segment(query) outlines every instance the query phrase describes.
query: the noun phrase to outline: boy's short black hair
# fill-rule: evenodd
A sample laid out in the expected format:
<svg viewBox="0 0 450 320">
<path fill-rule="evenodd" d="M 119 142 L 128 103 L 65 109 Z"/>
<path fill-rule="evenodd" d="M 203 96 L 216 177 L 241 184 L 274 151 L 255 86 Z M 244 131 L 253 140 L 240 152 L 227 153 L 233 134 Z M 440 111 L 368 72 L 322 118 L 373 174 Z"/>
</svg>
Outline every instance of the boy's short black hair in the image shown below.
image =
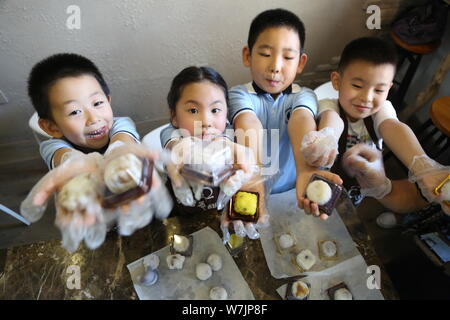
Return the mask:
<svg viewBox="0 0 450 320">
<path fill-rule="evenodd" d="M 223 90 L 227 104 L 228 102 L 228 88 L 226 83 L 222 76 L 216 71 L 212 68 L 208 67 L 200 67 L 192 66 L 184 69 L 179 73 L 175 77 L 172 82 L 167 98 L 168 105 L 171 112 L 175 115 L 176 105 L 181 96 L 184 87 L 192 83 L 196 83 L 204 81 L 208 81 L 218 86 Z"/>
<path fill-rule="evenodd" d="M 301 53 L 305 52 L 304 51 L 305 35 L 305 28 L 303 23 L 299 17 L 293 13 L 289 11 L 284 9 L 279 8 L 265 11 L 261 13 L 252 21 L 249 32 L 247 44 L 250 51 L 251 52 L 254 45 L 259 35 L 264 31 L 269 28 L 274 27 L 286 27 L 292 29 L 297 32 L 300 40 Z"/>
<path fill-rule="evenodd" d="M 48 96 L 48 89 L 59 80 L 68 77 L 77 77 L 83 75 L 91 75 L 98 81 L 106 97 L 110 95 L 110 91 L 101 73 L 92 61 L 80 55 L 71 53 L 59 53 L 51 56 L 37 63 L 31 70 L 28 80 L 28 94 L 34 107 L 40 118 L 47 119 L 52 119 L 51 112 Z"/>
<path fill-rule="evenodd" d="M 351 42 L 346 45 L 342 53 L 338 67 L 338 72 L 342 73 L 349 64 L 358 60 L 369 62 L 375 65 L 390 64 L 396 67 L 397 61 L 397 52 L 395 46 L 390 42 L 374 37 L 363 37 L 351 41 Z"/>
</svg>

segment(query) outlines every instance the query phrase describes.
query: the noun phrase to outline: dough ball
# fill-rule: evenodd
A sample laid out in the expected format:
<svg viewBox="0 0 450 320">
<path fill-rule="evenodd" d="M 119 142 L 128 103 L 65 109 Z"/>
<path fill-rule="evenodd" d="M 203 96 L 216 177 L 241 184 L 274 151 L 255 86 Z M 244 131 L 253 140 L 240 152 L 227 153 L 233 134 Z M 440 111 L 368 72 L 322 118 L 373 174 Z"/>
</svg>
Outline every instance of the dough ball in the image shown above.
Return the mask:
<svg viewBox="0 0 450 320">
<path fill-rule="evenodd" d="M 61 208 L 71 212 L 76 211 L 83 212 L 88 206 L 92 204 L 94 200 L 98 198 L 99 192 L 94 175 L 91 173 L 84 173 L 74 177 L 65 184 L 60 191 L 57 196 L 57 201 Z"/>
<path fill-rule="evenodd" d="M 325 182 L 321 180 L 316 180 L 308 184 L 306 191 L 306 195 L 308 199 L 319 204 L 319 205 L 323 205 L 327 203 L 331 199 L 332 195 L 332 191 L 330 186 Z"/>
<path fill-rule="evenodd" d="M 340 288 L 334 292 L 334 300 L 352 300 L 353 297 L 350 291 L 346 288 Z"/>
<path fill-rule="evenodd" d="M 322 242 L 321 247 L 322 252 L 325 257 L 332 257 L 336 255 L 337 253 L 337 248 L 335 242 L 327 240 L 329 241 L 326 241 Z"/>
<path fill-rule="evenodd" d="M 310 269 L 316 262 L 316 258 L 312 252 L 308 249 L 304 249 L 306 250 L 303 250 L 297 255 L 296 260 L 297 264 L 304 270 L 306 271 Z"/>
<path fill-rule="evenodd" d="M 293 246 L 294 244 L 294 240 L 292 236 L 288 234 L 284 234 L 279 237 L 279 242 L 280 246 L 282 249 L 286 249 Z"/>
<path fill-rule="evenodd" d="M 179 254 L 175 254 L 173 255 L 168 255 L 166 259 L 167 264 L 170 270 L 171 269 L 177 269 L 179 270 L 183 268 L 184 260 L 185 262 L 185 257 Z"/>
<path fill-rule="evenodd" d="M 227 291 L 223 287 L 217 286 L 218 287 L 213 287 L 210 291 L 210 299 L 215 300 L 226 300 L 228 297 Z"/>
<path fill-rule="evenodd" d="M 150 269 L 146 271 L 146 272 L 142 277 L 140 283 L 145 286 L 150 286 L 156 283 L 159 277 L 157 272 L 153 270 Z"/>
<path fill-rule="evenodd" d="M 291 290 L 292 295 L 298 299 L 305 299 L 309 294 L 309 288 L 307 284 L 300 280 L 297 280 L 299 281 L 295 281 L 292 285 Z"/>
<path fill-rule="evenodd" d="M 105 169 L 104 178 L 105 183 L 108 188 L 112 193 L 119 194 L 129 190 L 137 186 L 141 180 L 142 172 L 142 162 L 135 154 L 129 153 L 118 157 L 110 161 L 107 165 Z"/>
<path fill-rule="evenodd" d="M 184 252 L 188 249 L 190 244 L 190 240 L 187 237 L 178 235 L 174 235 L 173 238 L 173 247 L 175 251 L 180 252 Z"/>
<path fill-rule="evenodd" d="M 209 264 L 205 263 L 198 263 L 196 267 L 196 275 L 199 280 L 206 280 L 210 278 L 212 274 L 212 270 Z"/>
<path fill-rule="evenodd" d="M 222 259 L 220 255 L 216 254 L 212 254 L 207 258 L 207 262 L 211 267 L 213 271 L 219 271 L 222 267 Z"/>
<path fill-rule="evenodd" d="M 143 261 L 144 266 L 152 270 L 154 270 L 158 268 L 160 261 L 159 256 L 155 255 L 157 254 L 152 254 L 150 255 L 145 257 Z"/>
<path fill-rule="evenodd" d="M 442 199 L 446 201 L 450 201 L 450 182 L 446 182 L 441 189 L 442 197 Z"/>
</svg>

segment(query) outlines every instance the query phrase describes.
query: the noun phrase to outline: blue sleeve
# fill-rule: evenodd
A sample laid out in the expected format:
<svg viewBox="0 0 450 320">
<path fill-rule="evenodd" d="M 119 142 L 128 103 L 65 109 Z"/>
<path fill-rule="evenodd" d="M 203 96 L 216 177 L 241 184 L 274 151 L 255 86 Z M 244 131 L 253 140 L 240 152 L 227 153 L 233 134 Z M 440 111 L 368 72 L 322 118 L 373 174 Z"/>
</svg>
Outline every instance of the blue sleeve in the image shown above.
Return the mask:
<svg viewBox="0 0 450 320">
<path fill-rule="evenodd" d="M 130 134 L 138 143 L 140 141 L 140 137 L 136 129 L 135 122 L 128 117 L 115 117 L 114 120 L 113 125 L 109 133 L 109 134 L 111 140 L 112 136 L 118 133 L 126 133 Z"/>
<path fill-rule="evenodd" d="M 55 152 L 60 149 L 65 148 L 74 149 L 74 148 L 69 142 L 65 141 L 65 140 L 52 138 L 44 141 L 40 143 L 40 152 L 41 156 L 49 169 L 50 171 L 52 168 L 52 162 Z"/>
<path fill-rule="evenodd" d="M 315 119 L 316 116 L 318 111 L 318 106 L 317 97 L 313 90 L 310 89 L 305 87 L 302 87 L 301 91 L 297 93 L 293 94 L 293 100 L 291 104 L 292 108 L 290 114 L 295 110 L 299 108 L 309 109 Z"/>
<path fill-rule="evenodd" d="M 244 85 L 239 85 L 241 86 L 236 86 L 230 89 L 229 92 L 228 116 L 228 119 L 232 125 L 235 118 L 238 113 L 244 110 L 250 110 L 256 113 L 255 107 L 253 104 L 249 94 Z"/>
<path fill-rule="evenodd" d="M 161 130 L 160 137 L 162 147 L 165 148 L 165 147 L 171 140 L 176 139 L 182 137 L 181 132 L 171 124 L 168 125 L 168 126 Z"/>
</svg>

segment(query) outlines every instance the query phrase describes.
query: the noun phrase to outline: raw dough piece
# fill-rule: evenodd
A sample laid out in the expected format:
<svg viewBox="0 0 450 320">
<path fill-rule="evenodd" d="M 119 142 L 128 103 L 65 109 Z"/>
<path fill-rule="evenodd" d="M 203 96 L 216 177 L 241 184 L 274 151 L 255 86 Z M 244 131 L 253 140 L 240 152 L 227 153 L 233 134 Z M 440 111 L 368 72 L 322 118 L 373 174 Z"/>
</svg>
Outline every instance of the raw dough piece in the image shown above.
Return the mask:
<svg viewBox="0 0 450 320">
<path fill-rule="evenodd" d="M 180 252 L 184 252 L 189 248 L 190 242 L 188 238 L 184 236 L 174 235 L 173 242 L 173 247 L 175 251 Z"/>
<path fill-rule="evenodd" d="M 307 198 L 312 201 L 318 203 L 316 204 L 322 205 L 326 204 L 331 199 L 332 195 L 332 191 L 330 186 L 325 182 L 321 180 L 316 180 L 308 184 L 306 191 Z"/>
<path fill-rule="evenodd" d="M 139 184 L 142 174 L 142 162 L 135 154 L 129 153 L 118 157 L 110 161 L 105 168 L 104 179 L 106 185 L 111 192 L 115 194 L 119 194 L 129 190 L 135 187 Z"/>
<path fill-rule="evenodd" d="M 304 270 L 306 271 L 308 270 L 315 264 L 316 260 L 315 256 L 313 254 L 309 249 L 304 249 L 306 250 L 303 250 L 297 255 L 296 260 L 297 264 Z"/>
<path fill-rule="evenodd" d="M 207 263 L 210 265 L 212 270 L 215 271 L 219 271 L 222 267 L 222 259 L 220 255 L 216 254 L 211 254 L 207 259 Z"/>
<path fill-rule="evenodd" d="M 351 293 L 348 289 L 344 288 L 340 288 L 334 292 L 334 300 L 352 300 L 353 297 Z"/>
<path fill-rule="evenodd" d="M 171 269 L 179 269 L 179 270 L 183 268 L 184 260 L 185 262 L 185 257 L 179 254 L 175 254 L 173 255 L 168 255 L 166 259 L 167 264 L 170 270 Z"/>
<path fill-rule="evenodd" d="M 322 242 L 321 247 L 322 254 L 326 257 L 332 257 L 336 255 L 337 253 L 337 249 L 336 244 L 332 241 L 329 240 L 327 241 Z"/>
<path fill-rule="evenodd" d="M 152 254 L 150 255 L 145 257 L 143 261 L 144 266 L 150 269 L 150 270 L 154 270 L 158 268 L 160 261 L 159 256 L 156 255 L 156 254 Z"/>
<path fill-rule="evenodd" d="M 210 290 L 210 299 L 215 300 L 226 300 L 228 297 L 227 290 L 226 292 L 225 288 L 218 286 L 219 287 L 215 287 Z"/>
<path fill-rule="evenodd" d="M 205 263 L 198 263 L 196 267 L 196 275 L 199 280 L 206 280 L 210 278 L 212 274 L 212 270 L 209 264 Z"/>
<path fill-rule="evenodd" d="M 282 249 L 286 249 L 294 245 L 294 240 L 291 235 L 287 234 L 284 234 L 279 237 L 279 242 L 280 246 Z"/>
</svg>

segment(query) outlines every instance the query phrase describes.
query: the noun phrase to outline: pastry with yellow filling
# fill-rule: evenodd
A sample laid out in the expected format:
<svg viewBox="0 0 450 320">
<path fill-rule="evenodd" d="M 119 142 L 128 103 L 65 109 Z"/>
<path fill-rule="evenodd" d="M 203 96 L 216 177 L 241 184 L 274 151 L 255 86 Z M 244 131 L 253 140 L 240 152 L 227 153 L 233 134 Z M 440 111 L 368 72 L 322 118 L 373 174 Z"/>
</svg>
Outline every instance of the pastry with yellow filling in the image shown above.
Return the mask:
<svg viewBox="0 0 450 320">
<path fill-rule="evenodd" d="M 244 215 L 254 215 L 256 214 L 257 206 L 257 195 L 252 193 L 244 192 L 241 191 L 236 194 L 234 204 L 234 211 L 239 214 Z"/>
</svg>

